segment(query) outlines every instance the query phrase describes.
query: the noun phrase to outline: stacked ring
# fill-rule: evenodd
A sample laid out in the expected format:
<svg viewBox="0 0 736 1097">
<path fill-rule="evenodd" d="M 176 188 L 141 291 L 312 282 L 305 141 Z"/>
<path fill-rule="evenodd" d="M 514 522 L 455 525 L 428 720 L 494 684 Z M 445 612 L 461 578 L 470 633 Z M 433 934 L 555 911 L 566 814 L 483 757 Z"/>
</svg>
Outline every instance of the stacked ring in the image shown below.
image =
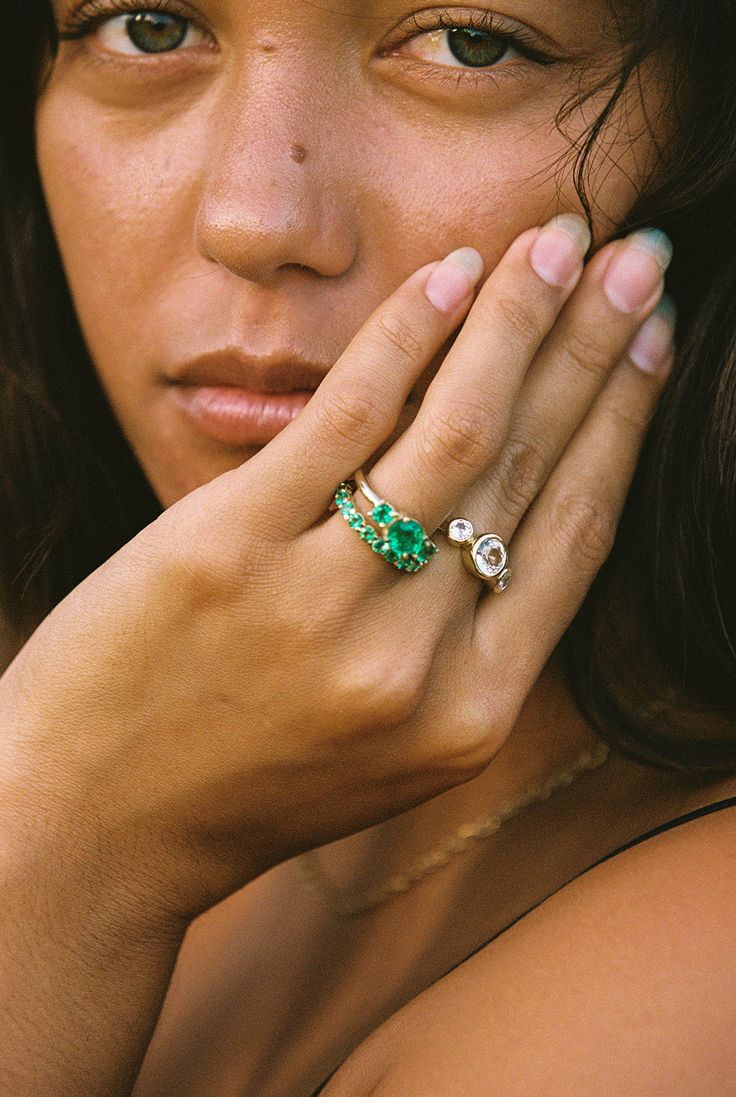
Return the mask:
<svg viewBox="0 0 736 1097">
<path fill-rule="evenodd" d="M 419 571 L 438 550 L 419 522 L 409 516 L 402 513 L 375 493 L 366 482 L 362 470 L 358 470 L 353 479 L 373 505 L 368 516 L 376 525 L 369 524 L 366 518 L 357 508 L 353 500 L 354 486 L 352 481 L 345 481 L 339 485 L 334 497 L 334 505 L 341 513 L 343 517 L 376 554 L 380 555 L 398 570 L 410 573 Z"/>
<path fill-rule="evenodd" d="M 508 565 L 508 548 L 502 538 L 493 533 L 476 534 L 472 522 L 464 518 L 455 518 L 446 526 L 440 526 L 441 531 L 446 534 L 450 543 L 462 550 L 463 563 L 470 574 L 484 581 L 495 593 L 501 593 L 506 589 L 510 581 L 511 575 Z"/>
</svg>

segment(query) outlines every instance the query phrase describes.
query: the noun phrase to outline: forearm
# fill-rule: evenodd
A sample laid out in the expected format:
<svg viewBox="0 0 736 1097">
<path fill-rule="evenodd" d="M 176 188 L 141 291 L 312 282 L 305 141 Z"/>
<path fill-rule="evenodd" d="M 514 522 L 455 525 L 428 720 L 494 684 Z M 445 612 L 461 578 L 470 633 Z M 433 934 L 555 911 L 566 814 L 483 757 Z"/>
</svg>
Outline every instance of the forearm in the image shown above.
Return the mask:
<svg viewBox="0 0 736 1097">
<path fill-rule="evenodd" d="M 31 841 L 23 852 L 4 828 L 0 896 L 0 1097 L 129 1097 L 159 1015 L 186 926 L 164 915 L 159 904 L 148 903 L 142 883 L 115 877 L 114 861 L 79 837 L 74 846 L 53 837 L 45 843 Z M 47 828 L 48 820 L 38 819 L 39 832 Z M 60 829 L 53 825 L 47 830 L 56 837 Z"/>
</svg>

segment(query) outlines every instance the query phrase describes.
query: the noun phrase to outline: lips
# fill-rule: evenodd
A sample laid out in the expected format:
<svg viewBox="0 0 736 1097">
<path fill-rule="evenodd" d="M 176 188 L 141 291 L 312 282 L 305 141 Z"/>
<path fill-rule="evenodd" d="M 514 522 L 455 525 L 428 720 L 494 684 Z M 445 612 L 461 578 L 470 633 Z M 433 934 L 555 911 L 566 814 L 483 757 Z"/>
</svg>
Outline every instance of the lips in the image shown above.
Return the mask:
<svg viewBox="0 0 736 1097">
<path fill-rule="evenodd" d="M 330 368 L 296 358 L 253 358 L 236 351 L 226 351 L 204 355 L 181 366 L 167 378 L 171 384 L 171 397 L 175 405 L 198 431 L 219 442 L 242 447 L 263 445 L 274 439 L 304 408 Z"/>
<path fill-rule="evenodd" d="M 172 370 L 167 379 L 177 385 L 212 386 L 234 386 L 255 393 L 276 394 L 316 390 L 331 367 L 331 363 L 319 364 L 295 356 L 283 355 L 264 357 L 249 356 L 236 349 L 206 353 Z"/>
</svg>

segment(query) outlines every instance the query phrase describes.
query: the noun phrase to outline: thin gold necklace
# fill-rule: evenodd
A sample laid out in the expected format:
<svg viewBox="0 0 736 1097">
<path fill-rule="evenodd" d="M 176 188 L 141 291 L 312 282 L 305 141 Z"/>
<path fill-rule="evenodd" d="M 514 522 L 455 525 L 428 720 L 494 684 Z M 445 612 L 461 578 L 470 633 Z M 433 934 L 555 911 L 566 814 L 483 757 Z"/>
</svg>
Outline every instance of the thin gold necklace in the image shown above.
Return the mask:
<svg viewBox="0 0 736 1097">
<path fill-rule="evenodd" d="M 329 910 L 342 917 L 350 917 L 370 911 L 387 901 L 406 892 L 422 880 L 446 865 L 455 856 L 465 852 L 478 842 L 496 833 L 504 823 L 530 805 L 548 799 L 556 790 L 570 785 L 583 773 L 600 767 L 610 756 L 610 747 L 603 742 L 594 748 L 584 751 L 572 764 L 542 783 L 527 790 L 518 800 L 504 802 L 496 812 L 485 817 L 462 824 L 439 845 L 423 855 L 409 870 L 391 877 L 385 884 L 360 892 L 344 893 L 337 890 L 327 881 L 313 854 L 303 854 L 297 862 L 302 875 L 319 894 Z"/>
</svg>

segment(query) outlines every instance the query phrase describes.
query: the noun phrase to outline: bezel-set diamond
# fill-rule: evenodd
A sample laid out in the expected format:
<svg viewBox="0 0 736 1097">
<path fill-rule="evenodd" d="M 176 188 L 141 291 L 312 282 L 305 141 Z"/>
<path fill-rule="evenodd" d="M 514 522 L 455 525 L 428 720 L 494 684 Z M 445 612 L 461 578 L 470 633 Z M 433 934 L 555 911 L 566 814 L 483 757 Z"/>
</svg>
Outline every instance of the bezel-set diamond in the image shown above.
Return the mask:
<svg viewBox="0 0 736 1097">
<path fill-rule="evenodd" d="M 457 518 L 452 521 L 448 528 L 448 537 L 451 542 L 457 546 L 468 544 L 475 537 L 475 531 L 473 525 L 469 520 L 462 518 Z"/>
<path fill-rule="evenodd" d="M 473 562 L 479 574 L 488 579 L 495 579 L 507 568 L 507 549 L 501 538 L 493 534 L 487 534 L 480 537 L 473 546 L 471 552 Z"/>
<path fill-rule="evenodd" d="M 499 576 L 496 582 L 495 588 L 496 592 L 501 593 L 506 589 L 509 583 L 511 576 L 511 574 L 507 567 Z"/>
</svg>

